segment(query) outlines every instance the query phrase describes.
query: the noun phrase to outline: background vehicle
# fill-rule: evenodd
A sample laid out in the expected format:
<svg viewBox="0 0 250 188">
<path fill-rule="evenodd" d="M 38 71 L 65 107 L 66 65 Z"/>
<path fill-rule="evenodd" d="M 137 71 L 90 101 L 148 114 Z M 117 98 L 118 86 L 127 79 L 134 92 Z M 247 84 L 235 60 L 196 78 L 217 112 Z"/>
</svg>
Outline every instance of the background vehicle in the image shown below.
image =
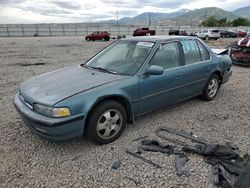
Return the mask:
<svg viewBox="0 0 250 188">
<path fill-rule="evenodd" d="M 126 125 L 127 121 L 133 121 L 138 117 L 144 114 L 175 103 L 197 96 L 201 96 L 205 100 L 210 101 L 215 98 L 220 87 L 223 83 L 227 82 L 232 73 L 231 67 L 232 63 L 229 55 L 217 55 L 202 41 L 194 37 L 133 37 L 118 40 L 97 54 L 86 63 L 79 66 L 69 67 L 30 79 L 21 84 L 19 91 L 15 96 L 14 103 L 26 125 L 39 136 L 52 140 L 64 140 L 85 135 L 90 138 L 93 142 L 100 144 L 106 144 L 111 142 L 118 138 L 122 133 Z M 226 50 L 220 50 L 219 54 L 223 53 Z"/>
<path fill-rule="evenodd" d="M 149 30 L 149 28 L 136 28 L 138 29 L 134 30 L 133 36 L 144 36 L 151 35 L 155 35 L 156 31 L 155 33 L 155 30 Z"/>
<path fill-rule="evenodd" d="M 187 34 L 185 30 L 174 30 L 170 29 L 169 31 L 169 35 L 177 35 L 186 36 Z"/>
<path fill-rule="evenodd" d="M 243 37 L 247 36 L 248 33 L 246 31 L 242 30 L 238 30 L 237 33 L 238 37 Z"/>
<path fill-rule="evenodd" d="M 220 38 L 220 31 L 217 29 L 206 29 L 208 30 L 203 30 L 199 32 L 196 33 L 196 36 L 202 39 L 207 40 L 213 39 L 216 40 L 219 38 Z"/>
<path fill-rule="evenodd" d="M 220 30 L 220 37 L 223 38 L 236 38 L 237 37 L 237 33 L 231 30 Z"/>
<path fill-rule="evenodd" d="M 231 55 L 230 53 L 233 63 L 236 64 L 241 65 L 250 66 L 250 38 L 243 38 L 233 44 L 231 48 Z"/>
<path fill-rule="evenodd" d="M 180 31 L 178 30 L 170 29 L 169 31 L 169 35 L 180 35 Z"/>
<path fill-rule="evenodd" d="M 90 40 L 94 41 L 96 40 L 109 41 L 110 39 L 110 34 L 108 32 L 104 31 L 98 31 L 94 32 L 91 34 L 85 37 L 85 40 L 90 41 Z"/>
</svg>

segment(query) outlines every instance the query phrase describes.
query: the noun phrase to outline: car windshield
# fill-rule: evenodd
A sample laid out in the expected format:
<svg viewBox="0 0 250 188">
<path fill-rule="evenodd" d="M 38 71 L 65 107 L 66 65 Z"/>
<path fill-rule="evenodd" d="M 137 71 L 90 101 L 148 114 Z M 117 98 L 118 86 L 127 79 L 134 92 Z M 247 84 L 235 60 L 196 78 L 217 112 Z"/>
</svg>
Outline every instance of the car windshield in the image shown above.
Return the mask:
<svg viewBox="0 0 250 188">
<path fill-rule="evenodd" d="M 93 58 L 87 62 L 85 66 L 89 68 L 96 69 L 102 71 L 106 71 L 106 72 L 119 74 L 126 75 L 133 75 L 138 71 L 140 67 L 144 62 L 146 58 L 150 52 L 154 44 L 153 42 L 142 42 L 126 40 L 119 40 L 102 51 Z"/>
</svg>

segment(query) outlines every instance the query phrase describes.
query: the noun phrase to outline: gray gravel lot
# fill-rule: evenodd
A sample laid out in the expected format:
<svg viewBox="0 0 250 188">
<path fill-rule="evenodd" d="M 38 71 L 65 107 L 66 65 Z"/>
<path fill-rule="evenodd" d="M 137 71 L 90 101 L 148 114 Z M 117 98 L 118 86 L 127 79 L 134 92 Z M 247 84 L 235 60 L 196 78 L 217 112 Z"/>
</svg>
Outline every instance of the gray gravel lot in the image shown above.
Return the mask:
<svg viewBox="0 0 250 188">
<path fill-rule="evenodd" d="M 77 139 L 60 143 L 51 143 L 36 136 L 24 125 L 14 107 L 12 101 L 14 95 L 17 91 L 20 83 L 28 78 L 42 73 L 77 64 L 86 60 L 99 50 L 111 42 L 85 42 L 83 37 L 45 37 L 43 38 L 0 38 L 0 127 L 0 187 L 175 187 L 206 188 L 214 187 L 211 181 L 211 168 L 200 156 L 190 155 L 188 165 L 190 172 L 190 177 L 177 177 L 175 167 L 175 157 L 158 153 L 144 152 L 143 156 L 161 165 L 164 168 L 158 169 L 130 156 L 125 153 L 126 148 L 136 147 L 137 142 L 130 142 L 137 137 L 147 135 L 152 138 L 156 138 L 154 130 L 161 126 L 165 126 L 192 131 L 211 142 L 223 144 L 230 142 L 239 147 L 242 154 L 250 153 L 250 68 L 234 66 L 232 79 L 221 88 L 215 100 L 210 102 L 203 102 L 198 97 L 141 117 L 132 125 L 128 125 L 121 137 L 113 143 L 103 146 L 97 146 L 85 140 Z M 212 41 L 209 45 L 220 47 L 226 46 L 231 40 Z M 122 161 L 122 166 L 117 170 L 111 170 L 112 163 L 118 160 Z M 35 63 L 41 65 L 24 66 Z"/>
</svg>

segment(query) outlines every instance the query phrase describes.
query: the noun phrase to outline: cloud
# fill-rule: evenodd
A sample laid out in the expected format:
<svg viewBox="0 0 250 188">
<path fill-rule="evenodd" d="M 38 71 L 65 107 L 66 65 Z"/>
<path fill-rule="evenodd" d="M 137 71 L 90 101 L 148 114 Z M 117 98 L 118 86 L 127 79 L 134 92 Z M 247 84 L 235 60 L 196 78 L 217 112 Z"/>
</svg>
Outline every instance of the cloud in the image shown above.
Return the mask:
<svg viewBox="0 0 250 188">
<path fill-rule="evenodd" d="M 58 1 L 51 1 L 51 3 L 56 5 L 61 8 L 66 9 L 76 10 L 81 9 L 81 7 L 78 3 L 74 2 L 61 1 L 57 0 Z"/>
<path fill-rule="evenodd" d="M 5 5 L 16 4 L 24 2 L 26 0 L 1 0 L 0 3 L 0 5 Z"/>
<path fill-rule="evenodd" d="M 197 0 L 193 0 L 189 1 L 185 0 L 148 0 L 135 0 L 131 1 L 121 0 L 99 0 L 102 2 L 106 4 L 109 4 L 113 6 L 119 7 L 124 6 L 122 7 L 139 8 L 143 8 L 147 6 L 161 8 L 165 8 L 169 9 L 171 8 L 175 9 L 180 7 L 183 5 L 188 4 L 192 2 L 199 1 Z"/>
<path fill-rule="evenodd" d="M 203 0 L 193 0 L 189 1 L 185 0 L 93 0 L 89 1 L 77 0 L 0 0 L 0 23 L 18 23 L 61 22 L 90 22 L 111 19 L 116 19 L 116 10 L 119 14 L 119 18 L 126 17 L 132 17 L 144 12 L 160 12 L 167 13 L 176 11 L 183 8 L 194 9 L 208 6 L 208 3 Z M 248 0 L 209 0 L 209 6 L 214 6 L 228 10 L 233 10 L 250 4 Z"/>
</svg>

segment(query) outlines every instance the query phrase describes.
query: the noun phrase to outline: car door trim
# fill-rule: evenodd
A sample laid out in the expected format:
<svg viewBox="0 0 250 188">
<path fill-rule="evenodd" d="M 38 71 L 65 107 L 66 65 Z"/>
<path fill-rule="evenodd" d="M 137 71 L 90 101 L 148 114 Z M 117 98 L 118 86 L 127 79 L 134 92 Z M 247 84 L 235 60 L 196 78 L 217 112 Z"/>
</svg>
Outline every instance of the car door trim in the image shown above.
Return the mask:
<svg viewBox="0 0 250 188">
<path fill-rule="evenodd" d="M 155 96 L 163 94 L 169 92 L 173 91 L 180 88 L 185 87 L 198 83 L 206 81 L 206 79 L 201 79 L 193 82 L 189 82 L 191 83 L 181 85 L 176 87 L 173 87 L 173 88 L 160 91 L 153 94 L 148 95 L 141 97 L 140 97 L 136 99 L 132 100 L 132 103 L 136 103 L 147 99 L 150 98 L 155 97 Z"/>
</svg>

